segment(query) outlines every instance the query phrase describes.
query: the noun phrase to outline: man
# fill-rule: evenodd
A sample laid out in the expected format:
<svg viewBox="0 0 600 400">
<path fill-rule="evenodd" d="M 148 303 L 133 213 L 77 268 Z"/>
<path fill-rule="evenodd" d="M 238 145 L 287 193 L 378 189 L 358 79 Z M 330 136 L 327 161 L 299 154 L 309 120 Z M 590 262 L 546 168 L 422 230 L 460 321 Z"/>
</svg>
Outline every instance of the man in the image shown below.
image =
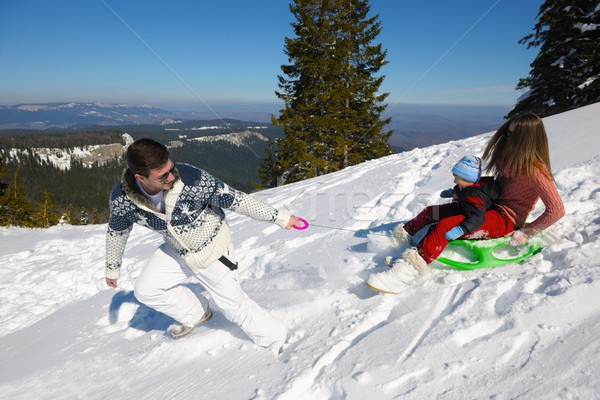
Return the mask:
<svg viewBox="0 0 600 400">
<path fill-rule="evenodd" d="M 116 289 L 125 246 L 134 223 L 145 226 L 162 234 L 165 241 L 155 252 L 135 283 L 134 294 L 140 302 L 171 317 L 180 324 L 169 331 L 174 338 L 185 336 L 198 324 L 208 321 L 212 315 L 205 298 L 196 294 L 183 284 L 191 275 L 195 275 L 210 294 L 214 302 L 228 319 L 239 325 L 254 342 L 279 354 L 287 337 L 286 328 L 248 297 L 241 287 L 233 270 L 237 267 L 231 242 L 231 235 L 223 209 L 228 209 L 258 220 L 272 222 L 287 229 L 300 224 L 297 218 L 286 212 L 277 210 L 246 194 L 230 187 L 217 178 L 202 170 L 187 164 L 174 164 L 165 146 L 151 139 L 140 139 L 129 145 L 126 154 L 128 166 L 121 179 L 115 186 L 111 195 L 106 247 L 106 284 Z"/>
</svg>

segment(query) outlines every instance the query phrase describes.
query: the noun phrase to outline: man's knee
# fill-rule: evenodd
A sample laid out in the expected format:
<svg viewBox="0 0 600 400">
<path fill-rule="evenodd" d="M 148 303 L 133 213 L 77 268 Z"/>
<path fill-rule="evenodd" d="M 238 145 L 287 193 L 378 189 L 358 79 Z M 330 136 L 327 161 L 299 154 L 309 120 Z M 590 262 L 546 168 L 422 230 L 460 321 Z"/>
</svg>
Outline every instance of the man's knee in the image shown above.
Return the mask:
<svg viewBox="0 0 600 400">
<path fill-rule="evenodd" d="M 161 296 L 165 292 L 162 289 L 145 284 L 143 280 L 137 280 L 134 286 L 134 295 L 137 300 L 142 303 L 145 304 Z"/>
</svg>

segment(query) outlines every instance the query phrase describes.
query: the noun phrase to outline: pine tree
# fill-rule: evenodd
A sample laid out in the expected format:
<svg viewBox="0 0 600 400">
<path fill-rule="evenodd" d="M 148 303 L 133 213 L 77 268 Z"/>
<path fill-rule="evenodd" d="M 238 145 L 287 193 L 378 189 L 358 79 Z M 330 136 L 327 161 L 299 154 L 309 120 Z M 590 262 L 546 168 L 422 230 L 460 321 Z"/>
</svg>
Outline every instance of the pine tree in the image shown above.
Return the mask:
<svg viewBox="0 0 600 400">
<path fill-rule="evenodd" d="M 82 209 L 80 214 L 79 223 L 81 225 L 88 225 L 89 221 L 89 217 L 88 212 L 85 208 L 83 209 Z"/>
<path fill-rule="evenodd" d="M 70 204 L 64 209 L 60 219 L 60 224 L 68 224 L 66 225 L 76 224 L 76 220 L 73 215 L 73 206 Z"/>
<path fill-rule="evenodd" d="M 99 224 L 100 222 L 98 212 L 98 210 L 94 208 L 92 211 L 92 224 Z"/>
<path fill-rule="evenodd" d="M 275 144 L 273 140 L 269 140 L 267 147 L 265 150 L 265 156 L 258 170 L 258 175 L 260 180 L 260 184 L 254 185 L 259 189 L 273 187 L 277 186 L 277 181 L 278 177 L 277 172 L 275 167 L 277 160 L 277 156 L 275 148 Z"/>
<path fill-rule="evenodd" d="M 539 53 L 531 65 L 529 76 L 519 81 L 516 89 L 529 89 L 528 93 L 522 98 L 508 115 L 510 117 L 526 112 L 533 112 L 543 117 L 566 111 L 600 101 L 600 64 L 598 44 L 600 37 L 600 7 L 597 0 L 548 0 L 541 5 L 534 33 L 524 37 L 519 43 L 526 44 L 528 48 L 540 47 Z"/>
<path fill-rule="evenodd" d="M 7 194 L 8 184 L 3 182 L 2 181 L 9 172 L 8 168 L 4 164 L 4 160 L 0 157 L 0 226 L 9 225 L 8 220 L 8 216 L 10 213 L 12 208 L 9 202 L 9 198 Z"/>
<path fill-rule="evenodd" d="M 384 77 L 376 75 L 384 64 L 387 51 L 382 50 L 381 44 L 371 45 L 382 29 L 377 16 L 368 17 L 370 7 L 367 0 L 295 0 L 289 7 L 297 21 L 291 25 L 297 38 L 285 38 L 285 52 L 291 64 L 281 66 L 284 76 L 279 76 L 279 87 L 282 91 L 275 94 L 286 103 L 278 118 L 272 116 L 273 123 L 283 127 L 285 138 L 277 141 L 279 149 L 274 167 L 282 182 L 292 182 L 328 173 L 375 158 L 391 154 L 388 140 L 392 132 L 384 129 L 391 119 L 380 120 L 380 115 L 385 109 L 384 101 L 389 93 L 377 93 Z"/>
<path fill-rule="evenodd" d="M 57 206 L 50 201 L 51 194 L 48 190 L 44 190 L 44 201 L 35 203 L 37 207 L 32 216 L 34 223 L 36 227 L 47 228 L 51 226 L 56 225 L 59 221 L 60 216 L 57 214 L 56 210 Z"/>
<path fill-rule="evenodd" d="M 33 204 L 27 200 L 27 190 L 20 179 L 20 170 L 18 167 L 12 176 L 4 193 L 0 198 L 0 226 L 14 226 L 35 227 L 34 217 L 33 219 L 34 208 Z"/>
<path fill-rule="evenodd" d="M 0 197 L 4 196 L 8 187 L 8 184 L 5 183 L 1 181 L 8 173 L 9 172 L 8 168 L 4 165 L 4 161 L 3 158 L 0 158 Z"/>
</svg>

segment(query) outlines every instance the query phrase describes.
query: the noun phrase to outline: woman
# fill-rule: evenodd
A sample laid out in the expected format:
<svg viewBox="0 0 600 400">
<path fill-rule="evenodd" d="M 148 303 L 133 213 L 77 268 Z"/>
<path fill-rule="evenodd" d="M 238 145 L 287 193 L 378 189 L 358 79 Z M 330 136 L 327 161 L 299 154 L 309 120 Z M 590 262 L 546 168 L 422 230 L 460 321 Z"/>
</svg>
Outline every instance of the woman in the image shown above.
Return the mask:
<svg viewBox="0 0 600 400">
<path fill-rule="evenodd" d="M 551 171 L 548 141 L 542 118 L 534 114 L 528 113 L 513 118 L 502 125 L 490 140 L 483 154 L 483 159 L 489 162 L 486 171 L 494 172 L 500 188 L 500 194 L 496 203 L 485 215 L 485 220 L 481 227 L 462 238 L 498 238 L 512 233 L 510 244 L 514 246 L 522 245 L 530 238 L 552 225 L 564 215 L 564 206 L 556 187 Z M 427 265 L 437 258 L 448 242 L 445 234 L 448 230 L 444 219 L 435 218 L 436 212 L 430 212 L 431 218 L 427 223 L 438 222 L 427 234 L 417 247 L 406 250 L 401 258 L 395 261 L 390 270 L 370 276 L 367 282 L 369 287 L 375 290 L 388 293 L 399 293 L 405 284 L 419 274 L 425 274 L 428 269 Z M 394 232 L 396 237 L 403 241 L 408 241 L 413 234 L 425 225 L 421 214 L 407 224 L 397 226 Z M 545 212 L 525 227 L 525 221 L 539 199 L 545 204 Z"/>
<path fill-rule="evenodd" d="M 535 114 L 529 113 L 514 118 L 503 125 L 491 139 L 486 148 L 483 156 L 484 160 L 489 160 L 487 171 L 495 170 L 501 191 L 496 207 L 506 220 L 512 222 L 516 230 L 511 237 L 511 245 L 523 245 L 529 238 L 539 233 L 559 220 L 565 213 L 564 206 L 556 187 L 551 171 L 548 141 L 545 129 L 541 118 Z M 525 222 L 529 214 L 534 208 L 539 198 L 543 201 L 546 209 L 536 220 L 525 226 Z"/>
</svg>

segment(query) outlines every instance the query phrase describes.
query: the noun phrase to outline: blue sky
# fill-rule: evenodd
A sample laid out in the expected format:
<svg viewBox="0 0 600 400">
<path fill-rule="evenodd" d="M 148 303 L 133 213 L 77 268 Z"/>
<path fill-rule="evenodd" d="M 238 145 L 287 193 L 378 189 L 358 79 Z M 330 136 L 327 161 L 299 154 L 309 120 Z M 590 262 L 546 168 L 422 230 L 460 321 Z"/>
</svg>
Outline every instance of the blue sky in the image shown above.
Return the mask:
<svg viewBox="0 0 600 400">
<path fill-rule="evenodd" d="M 74 101 L 145 103 L 172 109 L 190 110 L 227 103 L 276 103 L 277 76 L 288 61 L 284 53 L 284 38 L 293 36 L 288 0 L 171 1 L 61 0 L 0 0 L 0 105 L 27 103 Z M 380 90 L 389 93 L 389 103 L 513 105 L 520 94 L 514 88 L 520 78 L 526 77 L 537 51 L 516 42 L 532 31 L 542 0 L 475 0 L 437 1 L 371 0 L 371 14 L 379 14 L 383 29 L 378 39 L 388 51 L 388 63 L 380 72 L 387 76 Z"/>
</svg>

